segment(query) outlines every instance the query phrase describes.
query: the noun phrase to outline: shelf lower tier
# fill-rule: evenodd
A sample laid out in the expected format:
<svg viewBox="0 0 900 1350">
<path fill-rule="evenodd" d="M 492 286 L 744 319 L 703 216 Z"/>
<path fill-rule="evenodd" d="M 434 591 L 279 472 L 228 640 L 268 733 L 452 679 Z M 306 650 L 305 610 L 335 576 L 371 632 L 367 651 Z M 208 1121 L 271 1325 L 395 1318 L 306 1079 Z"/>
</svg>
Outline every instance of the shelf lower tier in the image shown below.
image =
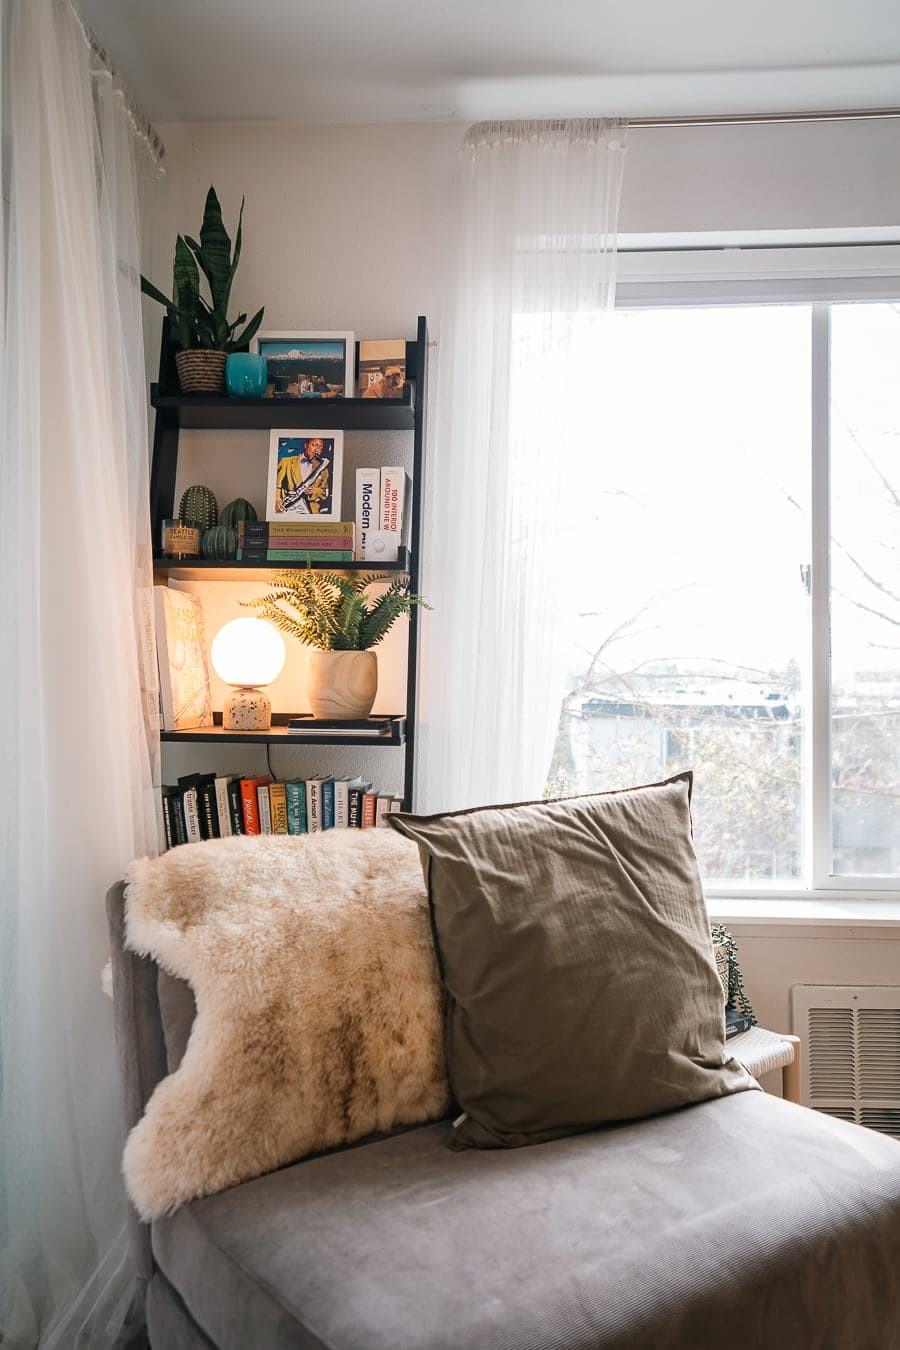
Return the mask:
<svg viewBox="0 0 900 1350">
<path fill-rule="evenodd" d="M 410 557 L 407 549 L 401 547 L 397 562 L 376 563 L 371 561 L 327 562 L 315 561 L 273 562 L 193 558 L 177 560 L 155 556 L 153 564 L 155 574 L 176 580 L 191 581 L 226 579 L 237 581 L 265 580 L 273 572 L 281 570 L 298 570 L 308 568 L 318 571 L 387 573 L 405 575 L 410 571 Z"/>
<path fill-rule="evenodd" d="M 402 747 L 406 740 L 406 717 L 392 716 L 390 734 L 380 736 L 339 734 L 332 736 L 310 735 L 288 729 L 289 714 L 273 714 L 271 727 L 265 731 L 226 731 L 221 724 L 221 713 L 216 712 L 214 726 L 181 731 L 162 731 L 160 737 L 163 743 L 289 744 L 305 746 Z"/>
</svg>

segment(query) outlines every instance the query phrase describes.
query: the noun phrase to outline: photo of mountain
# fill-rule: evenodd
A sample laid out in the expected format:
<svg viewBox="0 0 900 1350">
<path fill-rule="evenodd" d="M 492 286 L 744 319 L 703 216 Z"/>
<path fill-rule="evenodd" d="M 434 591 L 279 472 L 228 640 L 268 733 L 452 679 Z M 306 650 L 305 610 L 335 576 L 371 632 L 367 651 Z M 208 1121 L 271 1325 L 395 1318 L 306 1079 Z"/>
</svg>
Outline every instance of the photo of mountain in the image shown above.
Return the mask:
<svg viewBox="0 0 900 1350">
<path fill-rule="evenodd" d="M 345 396 L 353 378 L 354 345 L 351 334 L 339 334 L 326 336 L 280 334 L 260 336 L 255 344 L 260 355 L 267 359 L 267 381 L 266 398 L 335 398 Z"/>
</svg>

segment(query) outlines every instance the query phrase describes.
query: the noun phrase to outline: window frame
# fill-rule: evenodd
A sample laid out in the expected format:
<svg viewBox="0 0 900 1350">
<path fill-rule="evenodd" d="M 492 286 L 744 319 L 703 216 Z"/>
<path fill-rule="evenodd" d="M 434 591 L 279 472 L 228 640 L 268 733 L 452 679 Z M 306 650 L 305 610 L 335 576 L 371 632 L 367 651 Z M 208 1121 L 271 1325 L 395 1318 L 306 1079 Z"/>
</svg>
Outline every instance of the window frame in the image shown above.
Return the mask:
<svg viewBox="0 0 900 1350">
<path fill-rule="evenodd" d="M 900 899 L 898 878 L 873 876 L 843 877 L 833 873 L 834 839 L 832 783 L 830 627 L 830 458 L 830 305 L 838 303 L 900 302 L 900 244 L 880 244 L 781 247 L 761 245 L 623 249 L 619 256 L 615 305 L 617 309 L 710 307 L 767 304 L 803 304 L 811 310 L 810 583 L 810 631 L 805 673 L 809 695 L 809 732 L 804 739 L 804 788 L 803 811 L 805 880 L 792 885 L 784 882 L 709 880 L 705 891 L 712 899 L 745 899 L 755 895 L 775 899 L 845 900 Z"/>
</svg>

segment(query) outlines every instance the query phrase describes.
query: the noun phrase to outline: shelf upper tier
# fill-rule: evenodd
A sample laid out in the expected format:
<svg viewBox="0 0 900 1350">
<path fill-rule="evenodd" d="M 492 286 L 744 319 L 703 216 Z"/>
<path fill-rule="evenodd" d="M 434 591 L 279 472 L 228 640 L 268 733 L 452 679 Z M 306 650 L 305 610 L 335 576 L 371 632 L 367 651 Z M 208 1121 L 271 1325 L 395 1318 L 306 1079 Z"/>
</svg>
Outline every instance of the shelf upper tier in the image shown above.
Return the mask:
<svg viewBox="0 0 900 1350">
<path fill-rule="evenodd" d="M 408 549 L 400 548 L 397 562 L 350 561 L 346 562 L 312 561 L 282 562 L 229 560 L 198 558 L 175 559 L 154 557 L 153 567 L 156 574 L 164 574 L 175 580 L 188 581 L 216 580 L 218 572 L 231 581 L 266 581 L 267 575 L 275 571 L 311 568 L 317 570 L 336 572 L 359 572 L 408 574 L 410 563 Z"/>
<path fill-rule="evenodd" d="M 292 399 L 246 398 L 162 394 L 157 383 L 151 386 L 151 405 L 179 428 L 248 430 L 298 427 L 311 430 L 380 431 L 413 431 L 415 423 L 414 385 L 406 384 L 402 399 L 371 399 L 353 398 L 331 399 L 299 398 Z"/>
</svg>

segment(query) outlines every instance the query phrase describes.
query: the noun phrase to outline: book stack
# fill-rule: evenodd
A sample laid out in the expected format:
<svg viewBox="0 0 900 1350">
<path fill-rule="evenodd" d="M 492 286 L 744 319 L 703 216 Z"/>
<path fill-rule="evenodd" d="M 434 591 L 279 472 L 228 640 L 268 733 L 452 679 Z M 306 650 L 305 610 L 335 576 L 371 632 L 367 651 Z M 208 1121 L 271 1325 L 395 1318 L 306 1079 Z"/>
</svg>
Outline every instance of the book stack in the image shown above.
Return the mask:
<svg viewBox="0 0 900 1350">
<path fill-rule="evenodd" d="M 367 537 L 377 533 L 388 533 L 395 536 L 398 547 L 403 543 L 405 533 L 404 524 L 404 513 L 407 494 L 408 477 L 402 466 L 387 466 L 379 468 L 361 468 L 356 471 L 356 541 L 359 559 L 365 558 Z"/>
<path fill-rule="evenodd" d="M 754 1020 L 752 1016 L 729 1006 L 725 1009 L 725 1037 L 726 1041 L 751 1029 L 754 1024 Z"/>
<path fill-rule="evenodd" d="M 319 521 L 297 518 L 287 521 L 242 521 L 238 523 L 236 560 L 275 563 L 289 563 L 320 562 L 339 563 L 352 561 L 354 557 L 355 530 L 353 522 L 339 521 Z"/>
<path fill-rule="evenodd" d="M 164 786 L 161 790 L 162 824 L 166 849 L 189 842 L 240 835 L 263 834 L 307 834 L 335 828 L 371 828 L 386 825 L 386 815 L 401 808 L 401 798 L 377 790 L 360 777 L 321 777 L 274 782 L 269 775 L 243 779 L 240 775 L 217 776 L 211 773 L 190 775 L 179 778 L 176 786 Z"/>
</svg>

